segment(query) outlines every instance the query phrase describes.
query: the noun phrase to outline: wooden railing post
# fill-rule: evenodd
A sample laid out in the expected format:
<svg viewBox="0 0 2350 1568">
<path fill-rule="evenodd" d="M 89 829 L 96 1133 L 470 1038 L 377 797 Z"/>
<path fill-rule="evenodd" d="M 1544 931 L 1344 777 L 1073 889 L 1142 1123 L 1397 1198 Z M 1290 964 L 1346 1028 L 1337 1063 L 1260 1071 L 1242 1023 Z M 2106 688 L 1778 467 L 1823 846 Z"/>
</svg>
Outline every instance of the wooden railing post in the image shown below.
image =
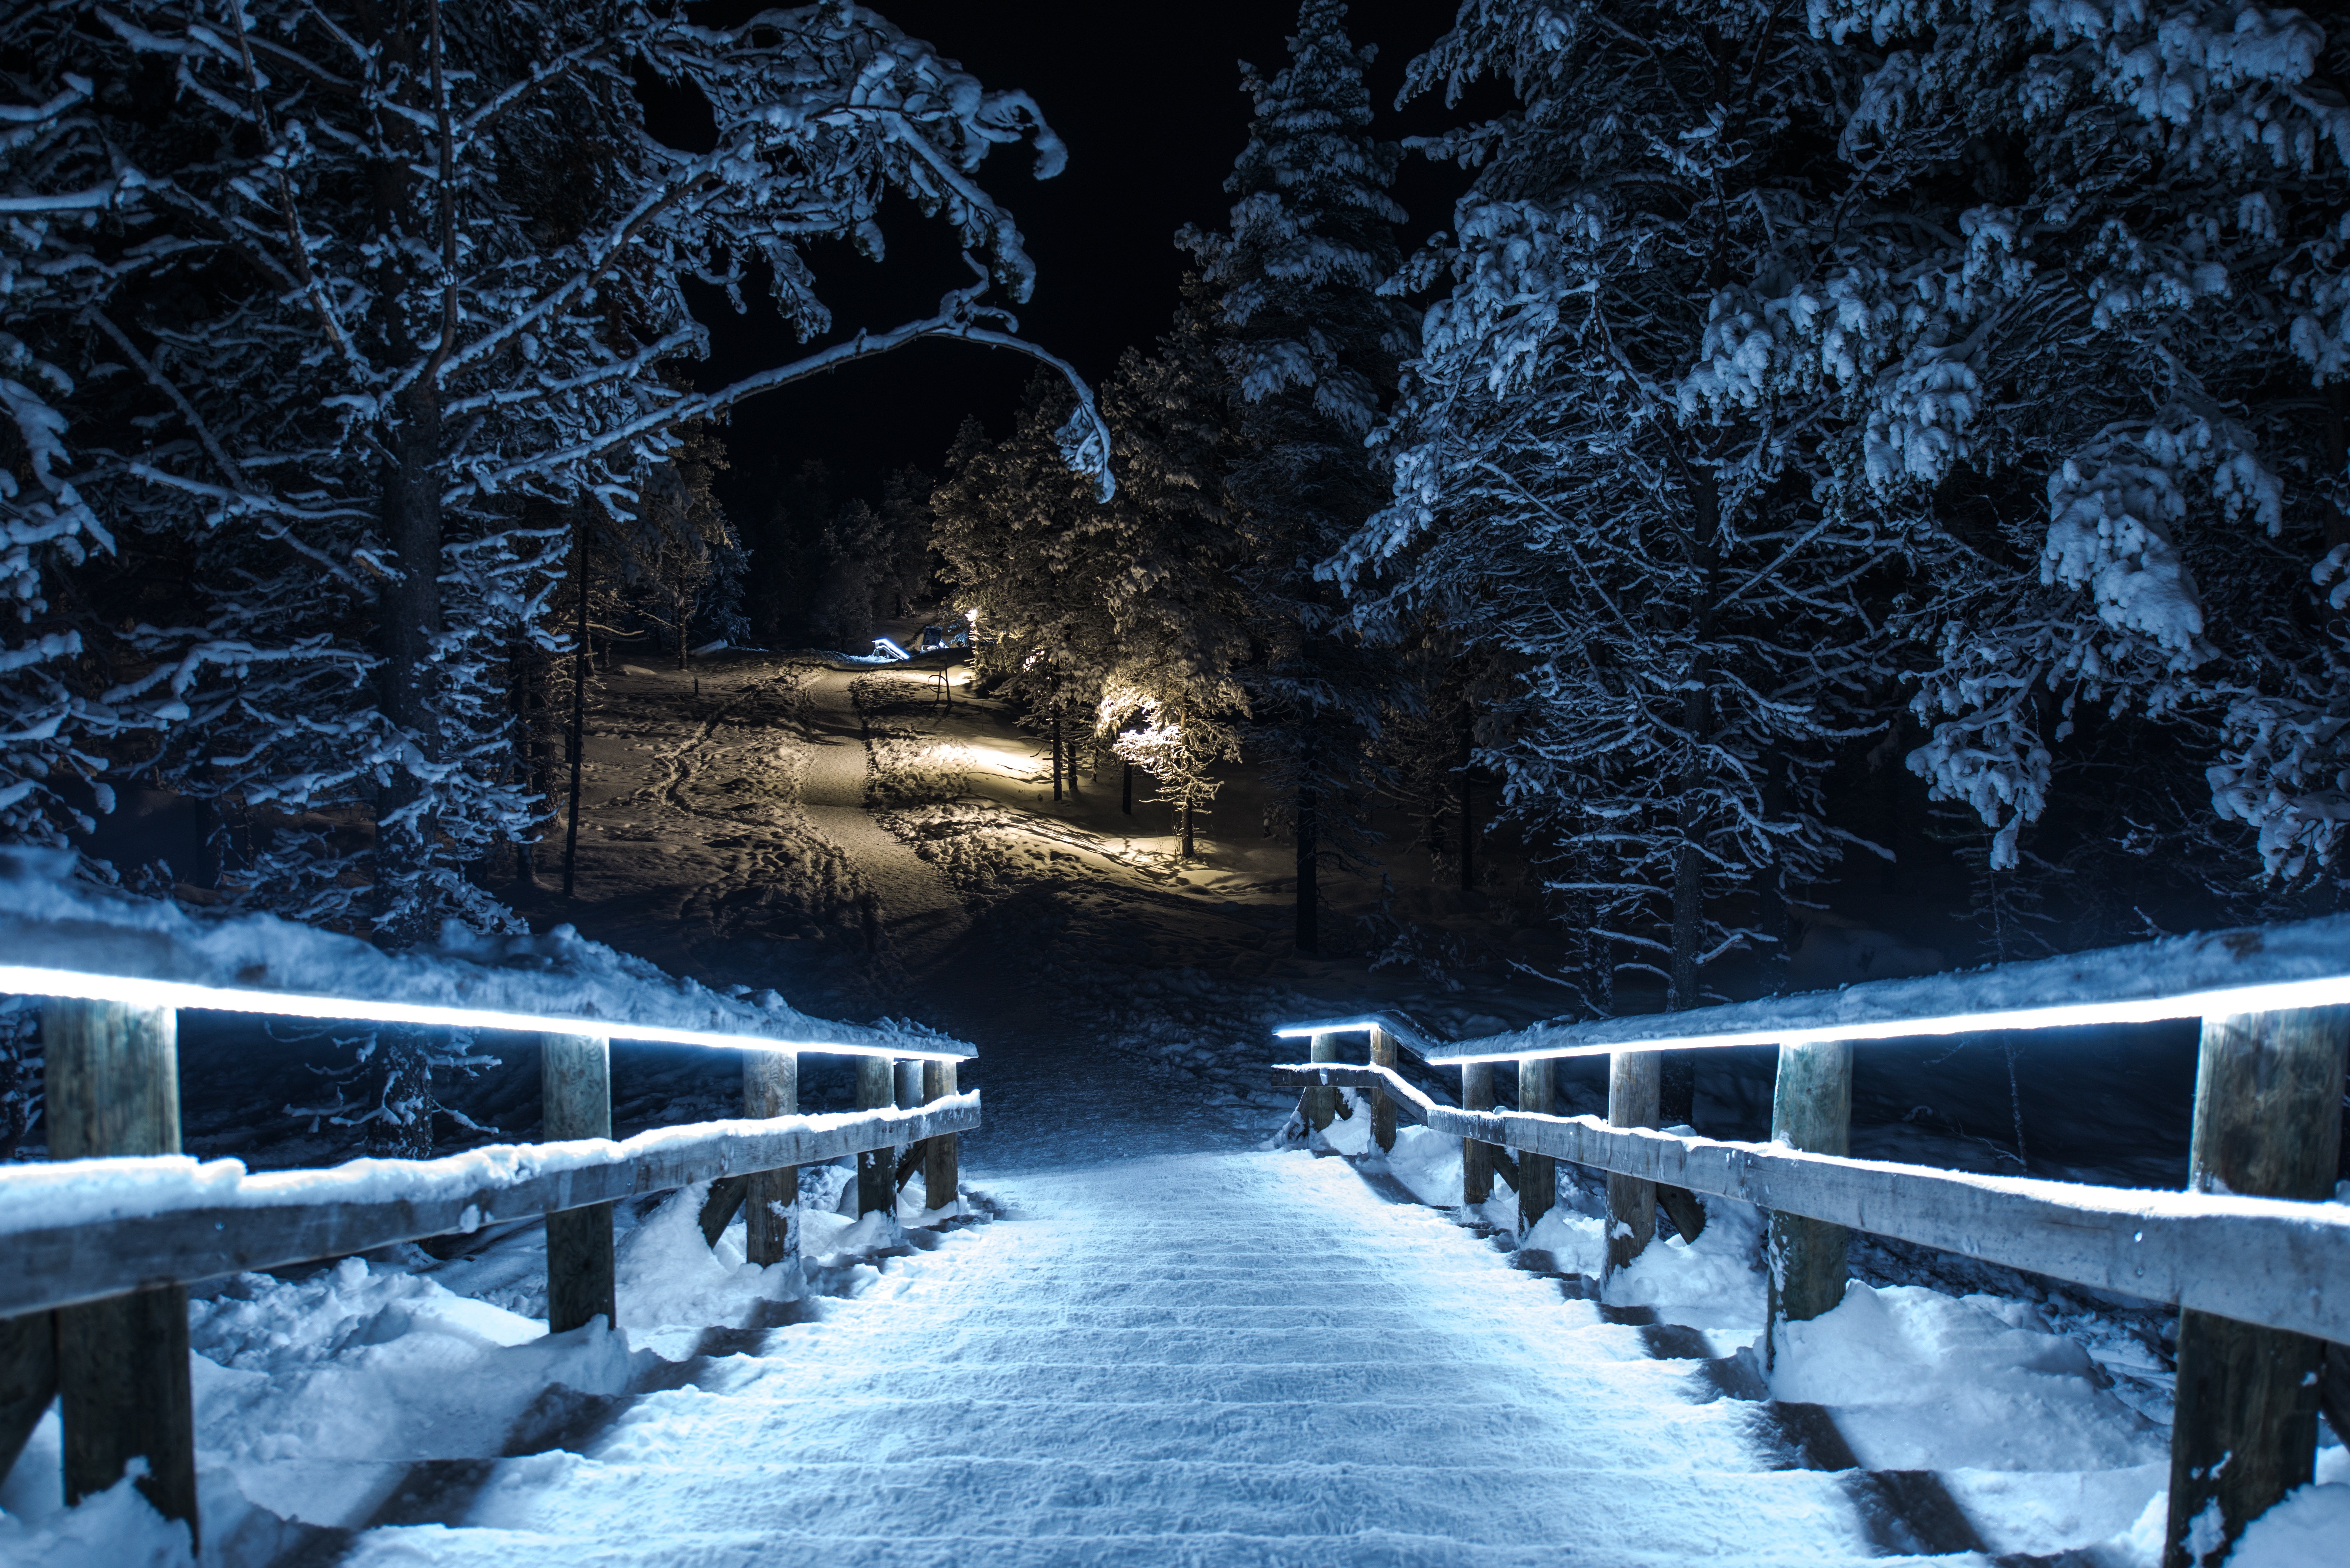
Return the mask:
<svg viewBox="0 0 2350 1568">
<path fill-rule="evenodd" d="M 56 1314 L 56 1371 L 64 1431 L 64 1483 L 68 1505 L 114 1486 L 134 1459 L 145 1459 L 146 1472 L 135 1485 L 161 1515 L 186 1522 L 193 1542 L 199 1528 L 185 1287 L 171 1284 L 62 1310 Z M 116 1003 L 57 999 L 46 1003 L 43 1024 L 47 1064 L 45 1118 L 53 1159 L 179 1154 L 181 1147 L 175 1012 Z"/>
<path fill-rule="evenodd" d="M 861 1152 L 857 1156 L 858 1210 L 859 1217 L 876 1211 L 895 1216 L 895 1151 L 889 1147 Z M 857 1057 L 858 1109 L 863 1110 L 890 1108 L 895 1105 L 895 1081 L 890 1059 L 878 1056 Z"/>
<path fill-rule="evenodd" d="M 1372 1132 L 1377 1147 L 1384 1153 L 1393 1150 L 1397 1134 L 1397 1114 L 1394 1103 L 1383 1089 L 1375 1086 L 1370 1090 L 1372 1111 Z M 1373 1025 L 1369 1033 L 1368 1060 L 1372 1065 L 1395 1067 L 1397 1060 L 1397 1044 L 1393 1035 L 1380 1026 Z"/>
<path fill-rule="evenodd" d="M 1608 1229 L 1606 1272 L 1609 1274 L 1637 1259 L 1653 1240 L 1657 1198 L 1654 1183 L 1612 1171 L 1607 1176 Z M 1661 1059 L 1657 1052 L 1615 1051 L 1609 1057 L 1608 1122 L 1617 1127 L 1654 1127 L 1659 1119 Z"/>
<path fill-rule="evenodd" d="M 600 1316 L 609 1327 L 617 1325 L 612 1205 L 602 1203 L 546 1215 L 548 1331 L 558 1334 L 583 1327 Z M 542 1033 L 542 1140 L 551 1142 L 612 1137 L 609 1040 L 596 1035 Z"/>
<path fill-rule="evenodd" d="M 1303 1107 L 1309 1128 L 1317 1131 L 1326 1130 L 1336 1116 L 1337 1089 L 1330 1087 L 1315 1087 L 1305 1090 Z M 1336 1034 L 1322 1033 L 1310 1037 L 1309 1062 L 1335 1062 L 1338 1060 L 1338 1043 Z"/>
<path fill-rule="evenodd" d="M 796 1261 L 800 1251 L 797 1167 L 788 1167 L 750 1174 L 745 1189 L 745 1257 L 749 1262 L 763 1267 Z M 787 1051 L 745 1052 L 743 1085 L 744 1116 L 763 1119 L 795 1115 L 797 1108 L 798 1054 Z"/>
<path fill-rule="evenodd" d="M 2294 1489 L 2313 1480 L 2323 1342 L 2301 1334 L 2253 1326 L 2189 1309 L 2180 1312 L 2165 1566 L 2185 1568 L 2222 1562 L 2246 1526 Z M 2190 1148 L 2189 1189 L 2310 1200 L 2331 1197 L 2339 1158 L 2345 1051 L 2350 1049 L 2350 1008 L 2329 1008 L 2205 1019 L 2202 1033 Z"/>
<path fill-rule="evenodd" d="M 1773 1099 L 1773 1140 L 1799 1150 L 1842 1157 L 1849 1154 L 1852 1048 L 1848 1041 L 1780 1047 Z M 1844 1227 L 1811 1219 L 1773 1212 L 1765 1257 L 1769 1288 L 1765 1366 L 1774 1364 L 1777 1331 L 1784 1322 L 1811 1320 L 1833 1309 L 1842 1301 L 1847 1280 L 1848 1233 Z"/>
<path fill-rule="evenodd" d="M 1523 1150 L 1517 1156 L 1520 1233 L 1529 1231 L 1555 1203 L 1555 1164 L 1551 1157 Z M 1521 1112 L 1538 1115 L 1555 1114 L 1555 1063 L 1549 1059 L 1522 1061 L 1518 1066 L 1518 1102 Z"/>
<path fill-rule="evenodd" d="M 926 1206 L 932 1210 L 943 1208 L 958 1199 L 960 1189 L 959 1134 L 946 1133 L 925 1141 L 923 1147 L 923 1170 Z M 923 1063 L 924 1104 L 931 1103 L 957 1095 L 958 1063 L 951 1059 Z"/>
<path fill-rule="evenodd" d="M 1470 1208 L 1481 1205 L 1491 1199 L 1494 1168 L 1494 1147 L 1476 1139 L 1462 1139 L 1463 1166 L 1462 1203 Z M 1469 1063 L 1461 1065 L 1461 1107 L 1468 1111 L 1491 1111 L 1494 1104 L 1493 1071 L 1492 1063 Z"/>
</svg>

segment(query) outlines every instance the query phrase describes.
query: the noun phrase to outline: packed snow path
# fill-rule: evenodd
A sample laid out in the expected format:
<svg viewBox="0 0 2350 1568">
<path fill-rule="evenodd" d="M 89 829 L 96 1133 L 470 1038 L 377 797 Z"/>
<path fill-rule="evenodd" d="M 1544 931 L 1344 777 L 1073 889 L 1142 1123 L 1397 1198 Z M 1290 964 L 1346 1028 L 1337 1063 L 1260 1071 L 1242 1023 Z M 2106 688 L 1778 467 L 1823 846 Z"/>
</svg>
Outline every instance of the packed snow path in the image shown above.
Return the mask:
<svg viewBox="0 0 2350 1568">
<path fill-rule="evenodd" d="M 891 1268 L 864 1296 L 823 1303 L 818 1320 L 768 1331 L 748 1353 L 702 1363 L 694 1386 L 639 1398 L 581 1450 L 504 1461 L 457 1526 L 377 1529 L 345 1560 L 356 1568 L 421 1563 L 518 1568 L 604 1565 L 1207 1563 L 1412 1564 L 1777 1563 L 1811 1564 L 1877 1555 L 1837 1476 L 1773 1468 L 1750 1430 L 1756 1407 L 1700 1396 L 1690 1364 L 1653 1358 L 1639 1329 L 1612 1324 L 1429 1210 L 1388 1202 L 1344 1161 L 1290 1153 L 1178 1156 L 1023 1176 L 998 1187 L 1014 1212 Z"/>
</svg>

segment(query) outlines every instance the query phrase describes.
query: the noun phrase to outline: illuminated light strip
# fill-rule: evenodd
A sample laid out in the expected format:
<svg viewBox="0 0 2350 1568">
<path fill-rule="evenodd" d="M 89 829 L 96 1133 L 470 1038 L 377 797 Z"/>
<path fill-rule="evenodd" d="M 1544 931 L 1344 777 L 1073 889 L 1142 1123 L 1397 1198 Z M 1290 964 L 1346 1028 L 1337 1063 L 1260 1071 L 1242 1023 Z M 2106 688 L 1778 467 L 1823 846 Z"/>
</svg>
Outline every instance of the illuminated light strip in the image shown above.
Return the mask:
<svg viewBox="0 0 2350 1568">
<path fill-rule="evenodd" d="M 1581 1057 L 1634 1052 L 1890 1040 L 2004 1030 L 2022 1031 L 2106 1023 L 2142 1023 L 2182 1019 L 2269 1012 L 2350 1003 L 2350 973 L 2310 980 L 2207 990 L 2161 997 L 2072 1003 L 1792 1027 L 1756 1027 L 1720 1033 L 1589 1042 L 1568 1046 L 1485 1051 L 1439 1046 L 1421 1054 L 1434 1065 Z M 1388 1027 L 1380 1019 L 1280 1027 L 1275 1035 L 1290 1038 Z"/>
<path fill-rule="evenodd" d="M 904 1060 L 958 1062 L 970 1058 L 970 1052 L 816 1040 L 797 1041 L 622 1021 L 507 1012 L 455 1006 L 357 1000 L 44 968 L 0 965 L 0 992 L 120 1002 L 151 1008 L 184 1008 L 343 1021 L 569 1034 L 752 1051 L 791 1051 Z"/>
</svg>

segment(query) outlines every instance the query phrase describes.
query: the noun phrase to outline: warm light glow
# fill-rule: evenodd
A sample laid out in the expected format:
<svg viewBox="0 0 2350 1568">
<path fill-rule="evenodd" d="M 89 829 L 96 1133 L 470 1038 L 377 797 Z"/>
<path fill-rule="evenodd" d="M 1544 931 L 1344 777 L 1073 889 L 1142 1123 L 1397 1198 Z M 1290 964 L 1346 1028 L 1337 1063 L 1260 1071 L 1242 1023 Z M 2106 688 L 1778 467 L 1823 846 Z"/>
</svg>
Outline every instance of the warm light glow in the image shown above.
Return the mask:
<svg viewBox="0 0 2350 1568">
<path fill-rule="evenodd" d="M 1608 1055 L 1614 1053 L 1892 1040 L 2004 1030 L 2030 1030 L 2261 1013 L 2350 1003 L 2350 974 L 2314 980 L 2202 991 L 2165 997 L 2073 1003 L 1881 1020 L 1801 1028 L 1761 1029 L 1579 1044 L 1572 1046 L 1484 1052 L 1436 1047 L 1425 1059 L 1442 1065 Z M 1284 1038 L 1367 1031 L 1380 1023 L 1370 1019 L 1276 1029 Z M 1629 1024 L 1647 1021 L 1640 1017 L 1620 1021 Z"/>
<path fill-rule="evenodd" d="M 643 1042 L 680 1044 L 745 1051 L 785 1051 L 908 1060 L 962 1061 L 967 1053 L 823 1041 L 796 1041 L 641 1023 L 429 1004 L 363 1001 L 57 970 L 0 965 L 0 993 L 105 1001 L 151 1008 L 184 1008 L 343 1021 L 588 1035 Z"/>
</svg>

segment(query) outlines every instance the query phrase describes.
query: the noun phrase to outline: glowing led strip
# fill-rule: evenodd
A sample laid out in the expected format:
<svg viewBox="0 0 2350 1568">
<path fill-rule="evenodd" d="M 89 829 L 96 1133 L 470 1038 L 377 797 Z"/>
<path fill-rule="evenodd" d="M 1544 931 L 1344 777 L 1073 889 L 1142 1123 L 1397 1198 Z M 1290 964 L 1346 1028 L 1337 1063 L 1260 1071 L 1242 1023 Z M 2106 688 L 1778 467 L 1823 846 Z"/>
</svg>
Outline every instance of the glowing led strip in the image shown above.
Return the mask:
<svg viewBox="0 0 2350 1568">
<path fill-rule="evenodd" d="M 203 1009 L 307 1018 L 573 1034 L 755 1051 L 797 1051 L 894 1059 L 962 1061 L 971 1053 L 821 1040 L 796 1041 L 639 1023 L 431 1004 L 356 1000 L 42 968 L 0 965 L 0 992 L 120 1002 L 137 1006 Z"/>
<path fill-rule="evenodd" d="M 1631 1052 L 1903 1039 L 2002 1030 L 2031 1030 L 2106 1023 L 2139 1023 L 2169 1020 L 2268 1012 L 2350 1003 L 2350 973 L 2311 980 L 2209 990 L 2154 998 L 2069 1003 L 1796 1027 L 1758 1027 L 1717 1033 L 1591 1042 L 1566 1046 L 1487 1051 L 1435 1047 L 1425 1059 L 1445 1064 L 1578 1057 Z M 1290 1038 L 1385 1027 L 1378 1019 L 1280 1028 L 1274 1033 Z"/>
</svg>

